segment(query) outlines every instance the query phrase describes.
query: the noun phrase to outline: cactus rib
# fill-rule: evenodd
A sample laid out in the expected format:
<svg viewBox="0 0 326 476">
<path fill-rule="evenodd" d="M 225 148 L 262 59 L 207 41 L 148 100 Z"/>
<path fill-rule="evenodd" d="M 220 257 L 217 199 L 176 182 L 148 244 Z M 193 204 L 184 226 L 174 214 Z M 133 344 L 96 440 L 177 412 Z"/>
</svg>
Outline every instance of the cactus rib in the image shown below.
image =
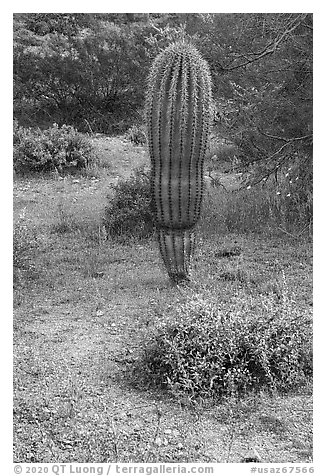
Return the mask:
<svg viewBox="0 0 326 476">
<path fill-rule="evenodd" d="M 187 277 L 195 239 L 189 235 L 199 219 L 203 192 L 203 162 L 205 154 L 210 123 L 211 79 L 207 64 L 193 46 L 185 42 L 177 42 L 168 47 L 155 58 L 149 75 L 146 102 L 146 109 L 151 167 L 151 186 L 156 226 L 158 231 L 158 239 L 161 254 L 170 276 Z"/>
</svg>

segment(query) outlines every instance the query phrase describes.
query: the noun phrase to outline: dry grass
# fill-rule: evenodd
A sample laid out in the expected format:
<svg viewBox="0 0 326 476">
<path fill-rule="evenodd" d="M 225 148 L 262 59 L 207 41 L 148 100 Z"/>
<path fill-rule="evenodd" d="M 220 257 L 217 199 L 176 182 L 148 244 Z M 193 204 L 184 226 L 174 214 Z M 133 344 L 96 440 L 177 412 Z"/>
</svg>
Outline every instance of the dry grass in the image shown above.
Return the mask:
<svg viewBox="0 0 326 476">
<path fill-rule="evenodd" d="M 274 183 L 268 183 L 264 186 L 241 188 L 240 177 L 232 174 L 231 176 L 220 174 L 217 186 L 207 185 L 201 220 L 201 231 L 208 235 L 231 233 L 259 233 L 271 235 L 280 235 L 299 236 L 303 235 L 308 236 L 312 234 L 312 224 L 309 220 L 306 206 L 296 201 L 295 195 L 287 196 L 288 191 L 285 187 L 281 195 L 277 190 Z"/>
<path fill-rule="evenodd" d="M 14 345 L 14 462 L 104 462 L 109 461 L 136 462 L 238 462 L 255 446 L 264 462 L 312 462 L 312 431 L 311 392 L 309 388 L 287 397 L 281 396 L 255 395 L 241 401 L 227 401 L 213 407 L 199 408 L 188 407 L 186 402 L 177 402 L 154 390 L 130 384 L 130 372 L 138 358 L 144 329 L 148 328 L 166 307 L 179 299 L 181 290 L 171 286 L 165 274 L 154 242 L 131 242 L 126 246 L 107 239 L 100 223 L 110 185 L 147 159 L 143 149 L 115 140 L 97 138 L 103 158 L 111 164 L 95 177 L 35 178 L 15 180 L 15 217 L 25 210 L 25 217 L 38 234 L 38 249 L 35 255 L 35 276 L 31 279 L 27 272 L 15 290 Z M 288 236 L 274 238 L 239 234 L 220 235 L 211 233 L 208 239 L 206 232 L 199 235 L 197 256 L 194 267 L 195 287 L 221 301 L 242 300 L 249 304 L 254 297 L 262 294 L 283 295 L 282 277 L 285 272 L 288 288 L 296 297 L 295 308 L 311 315 L 311 291 L 312 255 L 311 244 L 303 239 L 295 240 Z M 230 280 L 222 277 L 226 272 L 247 278 Z M 229 255 L 224 250 L 240 248 L 242 252 Z"/>
</svg>

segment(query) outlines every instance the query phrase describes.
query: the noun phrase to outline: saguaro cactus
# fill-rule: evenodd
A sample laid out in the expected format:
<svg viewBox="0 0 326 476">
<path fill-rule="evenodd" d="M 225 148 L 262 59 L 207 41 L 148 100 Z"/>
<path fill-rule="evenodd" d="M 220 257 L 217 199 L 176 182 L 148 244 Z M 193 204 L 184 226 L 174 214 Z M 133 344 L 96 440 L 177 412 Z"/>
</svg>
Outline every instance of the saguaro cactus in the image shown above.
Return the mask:
<svg viewBox="0 0 326 476">
<path fill-rule="evenodd" d="M 161 254 L 171 280 L 178 282 L 189 279 L 189 266 L 194 249 L 195 239 L 194 229 L 200 214 L 203 190 L 203 165 L 210 123 L 211 81 L 208 65 L 193 46 L 184 42 L 178 42 L 171 45 L 158 55 L 154 61 L 149 75 L 146 106 L 149 146 L 151 161 L 151 180 L 153 205 L 159 245 Z"/>
</svg>

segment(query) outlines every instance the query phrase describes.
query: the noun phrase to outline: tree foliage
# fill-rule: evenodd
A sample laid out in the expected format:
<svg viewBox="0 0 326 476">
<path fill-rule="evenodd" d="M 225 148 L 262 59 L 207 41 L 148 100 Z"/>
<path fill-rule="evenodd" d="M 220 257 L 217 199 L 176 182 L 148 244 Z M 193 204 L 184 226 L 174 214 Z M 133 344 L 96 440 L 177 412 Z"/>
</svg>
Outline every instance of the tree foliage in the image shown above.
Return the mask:
<svg viewBox="0 0 326 476">
<path fill-rule="evenodd" d="M 122 128 L 121 124 L 128 116 L 130 121 L 136 118 L 143 99 L 143 83 L 144 77 L 143 60 L 146 52 L 137 25 L 129 26 L 119 22 L 114 23 L 109 16 L 104 22 L 100 16 L 73 14 L 26 14 L 15 17 L 14 60 L 14 101 L 15 115 L 26 122 L 37 123 L 41 121 L 45 123 L 55 120 L 59 123 L 70 123 L 82 129 L 105 132 L 115 132 Z"/>
<path fill-rule="evenodd" d="M 84 131 L 115 133 L 124 131 L 133 124 L 141 123 L 144 100 L 144 87 L 150 64 L 159 51 L 173 41 L 183 38 L 193 43 L 209 63 L 212 74 L 215 105 L 214 133 L 239 146 L 241 166 L 251 167 L 253 183 L 259 182 L 272 174 L 276 176 L 281 168 L 296 165 L 302 181 L 311 188 L 312 160 L 312 15 L 299 13 L 193 14 L 128 14 L 14 14 L 14 115 L 22 123 L 28 125 L 70 124 Z"/>
</svg>

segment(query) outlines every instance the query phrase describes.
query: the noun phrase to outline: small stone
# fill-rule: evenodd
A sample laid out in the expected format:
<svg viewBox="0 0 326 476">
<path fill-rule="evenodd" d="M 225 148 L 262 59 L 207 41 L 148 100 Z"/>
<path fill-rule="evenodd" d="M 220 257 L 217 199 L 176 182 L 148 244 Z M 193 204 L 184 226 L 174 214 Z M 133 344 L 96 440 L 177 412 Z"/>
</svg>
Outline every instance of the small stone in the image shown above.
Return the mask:
<svg viewBox="0 0 326 476">
<path fill-rule="evenodd" d="M 256 448 L 252 448 L 254 449 L 248 453 L 245 457 L 241 459 L 241 463 L 249 463 L 254 462 L 258 463 L 262 461 L 262 459 Z"/>
</svg>

